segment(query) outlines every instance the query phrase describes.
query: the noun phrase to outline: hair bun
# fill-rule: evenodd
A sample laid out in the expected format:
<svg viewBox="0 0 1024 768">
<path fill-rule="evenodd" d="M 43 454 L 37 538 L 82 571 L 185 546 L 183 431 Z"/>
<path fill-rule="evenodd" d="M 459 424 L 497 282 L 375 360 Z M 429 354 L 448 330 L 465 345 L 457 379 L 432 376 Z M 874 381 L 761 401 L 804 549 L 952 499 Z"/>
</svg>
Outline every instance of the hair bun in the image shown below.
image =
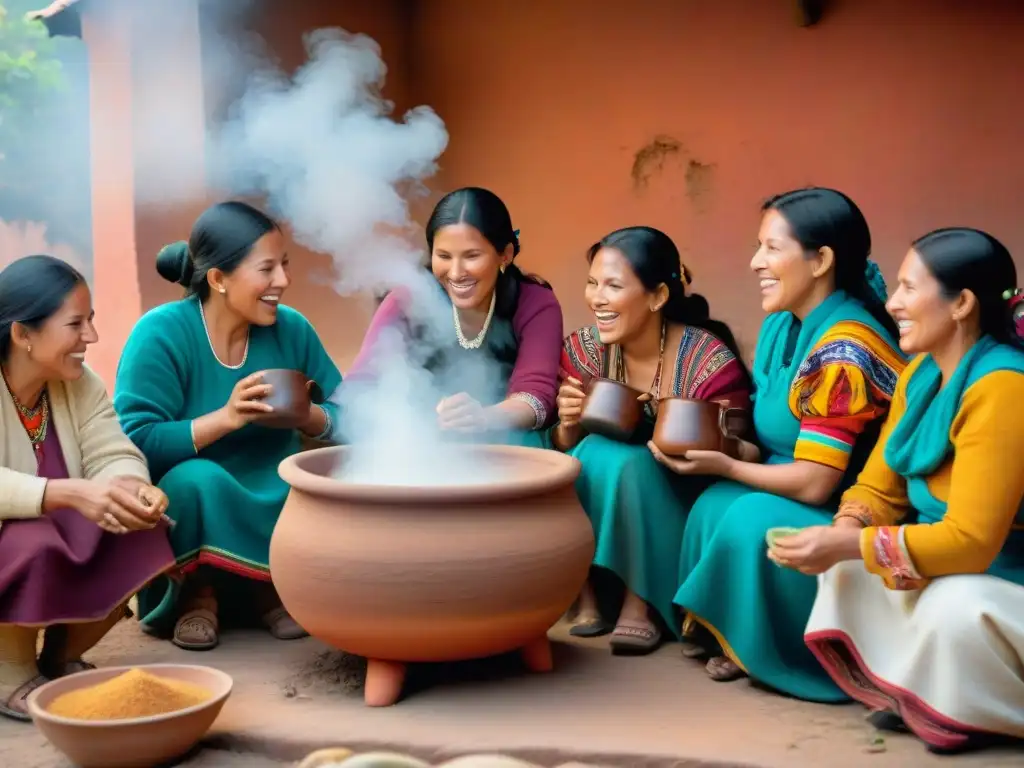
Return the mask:
<svg viewBox="0 0 1024 768">
<path fill-rule="evenodd" d="M 189 252 L 189 247 L 187 241 L 177 241 L 163 247 L 158 253 L 156 259 L 156 268 L 159 275 L 166 280 L 186 287 L 190 285 L 194 270 L 193 264 Z"/>
<path fill-rule="evenodd" d="M 705 298 L 699 294 L 689 294 L 686 299 L 689 311 L 689 317 L 696 323 L 702 323 L 707 321 L 710 316 L 710 309 L 709 304 Z"/>
</svg>

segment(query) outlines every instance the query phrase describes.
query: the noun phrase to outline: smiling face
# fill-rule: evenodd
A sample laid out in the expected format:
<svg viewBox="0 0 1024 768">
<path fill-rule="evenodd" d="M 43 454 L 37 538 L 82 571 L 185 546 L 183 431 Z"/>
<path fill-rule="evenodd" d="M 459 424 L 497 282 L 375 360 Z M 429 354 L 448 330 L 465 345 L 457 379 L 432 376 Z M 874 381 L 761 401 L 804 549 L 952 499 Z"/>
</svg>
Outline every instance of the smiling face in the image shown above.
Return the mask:
<svg viewBox="0 0 1024 768">
<path fill-rule="evenodd" d="M 897 288 L 887 303 L 886 308 L 896 321 L 899 329 L 899 347 L 909 355 L 931 352 L 941 347 L 957 333 L 957 315 L 964 311 L 960 296 L 949 298 L 944 294 L 941 284 L 929 270 L 917 252 L 912 248 L 905 257 L 899 271 Z"/>
<path fill-rule="evenodd" d="M 759 279 L 763 310 L 767 313 L 790 311 L 802 318 L 819 302 L 820 282 L 822 268 L 826 273 L 831 265 L 823 263 L 823 255 L 819 253 L 808 256 L 804 248 L 794 237 L 789 224 L 783 216 L 771 208 L 763 215 L 758 237 L 759 246 L 749 266 Z M 824 258 L 831 258 L 830 251 Z"/>
<path fill-rule="evenodd" d="M 269 326 L 276 322 L 279 302 L 290 284 L 289 260 L 285 248 L 285 240 L 281 231 L 274 229 L 256 241 L 249 253 L 230 274 L 217 270 L 210 270 L 208 277 L 212 293 L 220 293 L 231 310 L 252 325 Z"/>
<path fill-rule="evenodd" d="M 94 326 L 90 291 L 86 284 L 80 283 L 69 292 L 60 308 L 35 330 L 16 323 L 13 330 L 15 341 L 25 352 L 37 370 L 39 379 L 72 381 L 81 378 L 87 346 L 99 340 Z"/>
<path fill-rule="evenodd" d="M 431 255 L 431 270 L 447 293 L 454 306 L 463 311 L 475 310 L 487 312 L 502 265 L 511 262 L 513 245 L 509 245 L 501 255 L 476 227 L 463 223 L 443 226 L 435 232 Z"/>
<path fill-rule="evenodd" d="M 639 335 L 648 323 L 658 319 L 658 313 L 667 298 L 667 289 L 663 284 L 654 292 L 648 291 L 634 271 L 624 254 L 615 248 L 605 247 L 597 251 L 590 265 L 585 296 L 587 304 L 594 313 L 600 341 L 605 344 L 622 344 Z"/>
</svg>

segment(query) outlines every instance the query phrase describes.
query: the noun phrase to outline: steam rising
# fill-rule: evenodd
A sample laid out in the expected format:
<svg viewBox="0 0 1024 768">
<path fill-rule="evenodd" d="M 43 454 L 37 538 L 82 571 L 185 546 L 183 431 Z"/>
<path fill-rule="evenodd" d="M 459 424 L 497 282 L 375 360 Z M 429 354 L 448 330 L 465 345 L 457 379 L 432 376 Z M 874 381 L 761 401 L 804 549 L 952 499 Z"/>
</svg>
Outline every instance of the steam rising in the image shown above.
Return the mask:
<svg viewBox="0 0 1024 768">
<path fill-rule="evenodd" d="M 423 365 L 439 344 L 454 341 L 452 309 L 424 264 L 423 233 L 412 220 L 406 200 L 424 190 L 449 139 L 443 122 L 431 108 L 421 105 L 396 120 L 380 92 L 387 71 L 376 42 L 364 35 L 324 28 L 306 36 L 308 61 L 290 77 L 272 64 L 264 43 L 243 27 L 247 14 L 265 7 L 249 0 L 93 0 L 88 7 L 92 28 L 132 35 L 140 44 L 133 46 L 131 67 L 137 84 L 132 96 L 133 194 L 138 205 L 160 207 L 205 199 L 213 187 L 217 198 L 252 197 L 288 225 L 296 242 L 333 257 L 339 294 L 380 293 L 399 287 L 411 297 L 424 336 L 412 346 L 396 330 L 383 333 L 373 356 L 374 378 L 344 383 L 334 397 L 345 409 L 335 437 L 354 446 L 346 476 L 366 482 L 404 484 L 486 481 L 491 469 L 467 465 L 466 453 L 437 431 L 435 408 L 440 399 L 494 380 L 496 373 L 480 355 L 459 368 L 457 382 L 430 375 Z M 39 126 L 48 137 L 41 157 L 62 171 L 62 188 L 81 163 L 90 119 L 79 110 L 75 118 Z M 79 260 L 59 250 L 41 227 L 0 222 L 0 254 L 7 258 L 47 249 L 75 263 Z M 93 130 L 117 136 L 123 127 L 123 103 L 104 105 L 99 95 L 91 101 Z M 68 228 L 87 229 L 88 221 L 73 221 L 50 205 L 49 216 Z M 82 66 L 80 81 L 70 80 L 64 98 L 89 92 Z M 230 104 L 226 118 L 207 121 L 207 104 Z M 84 60 L 82 41 L 60 38 L 57 43 Z M 68 141 L 68 133 L 80 128 L 79 142 Z M 322 337 L 345 329 L 320 327 Z"/>
<path fill-rule="evenodd" d="M 275 68 L 260 67 L 211 142 L 217 185 L 236 193 L 263 197 L 274 212 L 287 221 L 297 242 L 334 257 L 340 294 L 398 289 L 412 299 L 413 319 L 425 329 L 422 339 L 412 345 L 396 328 L 381 334 L 373 354 L 373 377 L 347 381 L 333 397 L 344 409 L 335 437 L 352 445 L 351 458 L 343 471 L 344 478 L 358 482 L 418 485 L 457 482 L 487 482 L 492 473 L 486 466 L 466 467 L 466 453 L 437 431 L 435 408 L 441 398 L 492 380 L 496 374 L 484 360 L 459 368 L 457 381 L 443 381 L 427 372 L 423 364 L 441 340 L 454 338 L 452 310 L 424 263 L 423 239 L 411 219 L 405 195 L 423 190 L 423 182 L 434 173 L 449 137 L 441 120 L 429 106 L 416 107 L 399 122 L 390 117 L 392 106 L 379 95 L 386 71 L 377 43 L 365 36 L 326 28 L 306 36 L 309 61 L 290 78 Z M 322 327 L 322 335 L 337 331 Z"/>
</svg>

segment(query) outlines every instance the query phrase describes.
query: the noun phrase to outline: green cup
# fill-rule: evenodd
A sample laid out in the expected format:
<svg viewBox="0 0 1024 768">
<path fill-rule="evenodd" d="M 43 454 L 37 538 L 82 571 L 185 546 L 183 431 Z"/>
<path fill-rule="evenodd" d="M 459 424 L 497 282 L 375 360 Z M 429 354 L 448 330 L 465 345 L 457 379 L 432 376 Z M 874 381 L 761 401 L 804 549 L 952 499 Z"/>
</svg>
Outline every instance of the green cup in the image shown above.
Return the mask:
<svg viewBox="0 0 1024 768">
<path fill-rule="evenodd" d="M 776 527 L 768 530 L 766 534 L 766 543 L 769 548 L 773 548 L 777 539 L 786 537 L 798 534 L 802 530 L 798 528 L 786 527 Z"/>
</svg>

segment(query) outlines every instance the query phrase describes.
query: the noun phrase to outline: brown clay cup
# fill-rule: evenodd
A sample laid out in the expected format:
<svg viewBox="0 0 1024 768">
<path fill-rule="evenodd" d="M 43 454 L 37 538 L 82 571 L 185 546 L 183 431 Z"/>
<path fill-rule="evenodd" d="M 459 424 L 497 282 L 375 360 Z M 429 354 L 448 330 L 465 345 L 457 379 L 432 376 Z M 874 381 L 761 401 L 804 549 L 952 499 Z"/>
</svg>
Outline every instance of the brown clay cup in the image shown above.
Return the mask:
<svg viewBox="0 0 1024 768">
<path fill-rule="evenodd" d="M 638 399 L 643 393 L 621 382 L 605 378 L 593 377 L 586 386 L 586 393 L 579 422 L 582 429 L 589 433 L 596 434 L 618 441 L 627 441 L 634 435 L 643 415 L 643 405 Z"/>
<path fill-rule="evenodd" d="M 80 768 L 145 768 L 169 763 L 187 753 L 203 738 L 217 718 L 232 689 L 232 677 L 211 667 L 171 664 L 114 667 L 85 671 L 54 680 L 33 691 L 27 699 L 27 708 L 36 727 L 54 747 Z M 46 709 L 56 698 L 71 691 L 99 684 L 138 667 L 156 676 L 187 682 L 208 689 L 212 695 L 206 702 L 190 708 L 155 716 L 109 721 L 74 720 L 49 714 Z"/>
<path fill-rule="evenodd" d="M 263 383 L 272 386 L 272 391 L 263 401 L 273 407 L 274 412 L 259 416 L 256 422 L 263 426 L 285 429 L 297 429 L 307 420 L 311 403 L 323 403 L 323 393 L 320 387 L 300 371 L 287 369 L 271 369 L 262 372 Z"/>
<path fill-rule="evenodd" d="M 717 402 L 672 397 L 660 400 L 652 441 L 666 456 L 680 457 L 690 450 L 710 450 L 731 453 L 735 451 L 737 438 L 746 427 L 746 412 L 742 409 L 726 407 Z"/>
</svg>

